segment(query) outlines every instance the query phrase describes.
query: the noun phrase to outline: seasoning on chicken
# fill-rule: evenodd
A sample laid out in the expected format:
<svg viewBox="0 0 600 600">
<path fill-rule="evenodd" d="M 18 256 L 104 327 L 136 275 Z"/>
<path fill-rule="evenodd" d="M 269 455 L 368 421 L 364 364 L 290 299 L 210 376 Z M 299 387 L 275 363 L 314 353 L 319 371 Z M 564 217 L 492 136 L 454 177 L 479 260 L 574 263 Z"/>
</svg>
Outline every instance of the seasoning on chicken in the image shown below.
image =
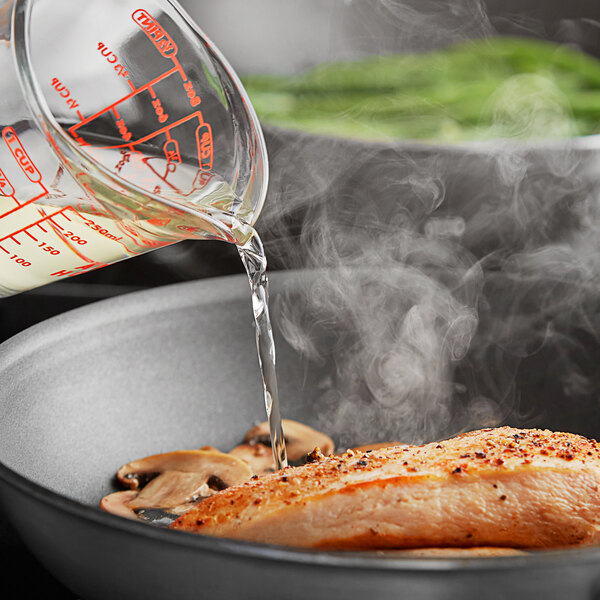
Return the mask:
<svg viewBox="0 0 600 600">
<path fill-rule="evenodd" d="M 596 442 L 574 434 L 504 427 L 471 432 L 442 442 L 418 446 L 398 446 L 362 453 L 348 451 L 343 457 L 331 456 L 299 467 L 289 468 L 216 493 L 178 518 L 170 527 L 200 534 L 292 546 L 337 549 L 365 549 L 490 546 L 533 549 L 593 544 L 600 541 L 600 448 Z"/>
</svg>

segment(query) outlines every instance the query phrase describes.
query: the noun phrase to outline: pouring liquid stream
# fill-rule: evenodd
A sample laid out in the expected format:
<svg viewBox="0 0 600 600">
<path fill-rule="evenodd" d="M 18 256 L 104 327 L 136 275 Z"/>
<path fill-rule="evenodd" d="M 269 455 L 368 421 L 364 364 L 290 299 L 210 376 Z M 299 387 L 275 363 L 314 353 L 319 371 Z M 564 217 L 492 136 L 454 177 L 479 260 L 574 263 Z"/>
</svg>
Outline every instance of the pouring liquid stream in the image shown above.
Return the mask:
<svg viewBox="0 0 600 600">
<path fill-rule="evenodd" d="M 265 407 L 269 424 L 274 463 L 277 470 L 287 467 L 287 460 L 285 442 L 282 428 L 276 372 L 276 354 L 268 303 L 268 295 L 267 262 L 262 243 L 257 233 L 254 230 L 248 242 L 243 245 L 238 245 L 238 250 L 248 275 L 251 291 L 258 357 L 263 383 Z"/>
<path fill-rule="evenodd" d="M 276 470 L 280 470 L 288 465 L 285 442 L 282 428 L 276 371 L 276 353 L 268 303 L 268 291 L 267 262 L 262 242 L 257 232 L 249 226 L 233 218 L 235 228 L 244 231 L 246 241 L 236 245 L 247 274 L 250 285 L 259 365 L 261 372 L 264 394 L 264 400 L 269 425 L 273 459 Z M 161 509 L 135 511 L 138 517 L 159 527 L 169 527 L 178 516 Z"/>
</svg>

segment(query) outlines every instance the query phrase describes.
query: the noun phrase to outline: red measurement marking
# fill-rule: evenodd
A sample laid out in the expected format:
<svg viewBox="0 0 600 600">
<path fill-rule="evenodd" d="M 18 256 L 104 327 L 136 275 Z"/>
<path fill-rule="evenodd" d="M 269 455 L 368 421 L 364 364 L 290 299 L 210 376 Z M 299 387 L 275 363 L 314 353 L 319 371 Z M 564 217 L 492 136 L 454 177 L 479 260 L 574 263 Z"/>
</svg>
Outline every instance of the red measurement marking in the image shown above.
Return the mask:
<svg viewBox="0 0 600 600">
<path fill-rule="evenodd" d="M 63 235 L 64 228 L 54 221 L 53 217 L 57 216 L 57 212 L 47 217 L 47 218 L 55 233 L 72 252 L 80 259 L 89 263 L 94 261 L 78 250 L 77 245 L 71 242 L 74 241 L 68 238 L 74 237 L 73 236 L 72 232 L 67 232 Z M 63 209 L 65 211 L 69 209 L 74 210 L 72 207 L 68 206 Z M 39 209 L 41 214 L 45 214 L 44 209 Z M 65 216 L 64 212 L 62 216 Z M 79 239 L 79 236 L 75 236 Z"/>
<path fill-rule="evenodd" d="M 202 126 L 204 122 L 201 111 L 197 111 L 171 124 L 157 130 L 143 137 L 138 139 L 134 142 L 125 144 L 106 146 L 97 148 L 106 149 L 130 148 L 134 150 L 134 144 L 140 144 L 171 129 L 173 129 L 182 124 L 194 118 L 198 118 Z"/>
<path fill-rule="evenodd" d="M 83 114 L 78 110 L 77 109 L 76 113 L 80 120 L 83 120 L 84 118 Z"/>
<path fill-rule="evenodd" d="M 18 245 L 22 245 L 21 244 L 17 239 L 13 238 L 12 241 Z"/>
<path fill-rule="evenodd" d="M 47 219 L 56 227 L 60 229 L 60 230 L 64 230 L 64 228 L 53 220 L 52 218 Z"/>
<path fill-rule="evenodd" d="M 168 119 L 168 114 L 165 113 L 160 99 L 156 97 L 152 101 L 152 105 L 155 111 L 159 123 L 165 123 Z"/>
<path fill-rule="evenodd" d="M 51 84 L 60 96 L 65 99 L 65 102 L 70 109 L 76 109 L 79 107 L 79 103 L 71 96 L 71 92 L 57 77 L 52 78 Z"/>
<path fill-rule="evenodd" d="M 154 173 L 156 177 L 162 180 L 162 181 L 179 195 L 185 195 L 183 192 L 168 180 L 168 175 L 176 169 L 176 163 L 171 161 L 167 162 L 165 171 L 161 174 L 151 163 L 151 161 L 156 160 L 157 157 L 145 157 L 142 161 L 152 173 Z M 153 190 L 153 193 L 158 194 L 162 193 L 160 185 L 156 185 Z M 160 166 L 163 166 L 163 162 L 160 160 Z"/>
<path fill-rule="evenodd" d="M 15 193 L 15 189 L 11 184 L 4 172 L 0 169 L 0 195 L 8 197 L 13 197 Z"/>
<path fill-rule="evenodd" d="M 9 254 L 11 253 L 3 247 L 1 246 L 0 246 L 0 249 L 6 253 Z"/>
<path fill-rule="evenodd" d="M 32 235 L 29 231 L 25 231 L 25 232 L 29 237 L 35 241 L 38 241 L 38 239 Z"/>
<path fill-rule="evenodd" d="M 149 85 L 148 90 L 152 98 L 155 99 L 157 97 L 155 92 L 152 86 L 150 86 Z"/>
<path fill-rule="evenodd" d="M 81 146 L 89 146 L 90 144 L 82 137 L 77 135 L 73 135 L 74 140 Z"/>
<path fill-rule="evenodd" d="M 11 233 L 1 238 L 0 237 L 0 242 L 10 238 L 14 241 L 18 243 L 14 236 L 25 231 L 30 228 L 35 226 L 54 217 L 65 211 L 68 207 L 65 207 L 49 215 L 43 217 L 37 221 L 28 224 L 22 228 Z"/>
<path fill-rule="evenodd" d="M 213 141 L 211 128 L 209 124 L 206 123 L 197 128 L 196 133 L 196 138 L 198 150 L 198 157 L 201 170 L 208 171 L 212 169 L 213 159 Z"/>
<path fill-rule="evenodd" d="M 189 100 L 191 107 L 196 108 L 201 102 L 201 98 L 199 97 L 194 89 L 192 81 L 187 80 L 189 81 L 185 81 L 183 85 Z"/>
<path fill-rule="evenodd" d="M 104 263 L 96 262 L 90 259 L 85 258 L 89 263 L 89 264 L 76 267 L 72 270 L 61 270 L 50 274 L 50 276 L 63 277 L 71 277 L 82 273 L 89 270 L 93 270 L 107 265 L 109 263 Z"/>
<path fill-rule="evenodd" d="M 149 13 L 142 9 L 138 9 L 132 13 L 132 18 L 144 32 L 163 56 L 167 58 L 174 57 L 178 50 L 177 46 L 167 33 Z"/>
<path fill-rule="evenodd" d="M 170 139 L 164 144 L 163 149 L 166 158 L 169 163 L 173 162 L 174 163 L 181 164 L 182 161 L 177 140 L 173 139 L 168 136 Z"/>
<path fill-rule="evenodd" d="M 137 91 L 132 81 L 128 79 L 127 82 L 131 88 L 134 92 Z"/>
<path fill-rule="evenodd" d="M 83 222 L 86 225 L 91 229 L 104 237 L 121 245 L 124 249 L 126 253 L 133 253 L 124 242 L 121 241 L 121 238 L 116 238 L 118 237 L 111 235 L 106 235 L 111 232 L 105 231 L 104 232 L 104 228 L 71 206 L 67 208 L 73 211 L 77 217 L 79 217 Z M 72 221 L 64 214 L 62 215 L 70 221 Z"/>
<path fill-rule="evenodd" d="M 116 118 L 119 119 L 121 118 L 119 113 L 116 108 L 117 107 L 113 107 L 112 110 Z"/>
<path fill-rule="evenodd" d="M 109 63 L 113 64 L 117 63 L 118 58 L 117 57 L 114 53 L 101 42 L 98 44 L 98 48 L 103 56 L 106 58 Z"/>
<path fill-rule="evenodd" d="M 5 127 L 2 132 L 3 137 L 13 156 L 29 180 L 35 183 L 41 182 L 41 174 L 35 166 L 28 155 L 15 131 L 12 127 Z"/>
<path fill-rule="evenodd" d="M 117 101 L 69 128 L 69 132 L 73 135 L 75 130 L 85 124 L 86 124 L 112 109 L 119 104 L 129 99 L 168 77 L 177 71 L 177 67 L 175 67 L 158 76 L 146 84 L 136 89 L 131 93 L 126 95 Z"/>
<path fill-rule="evenodd" d="M 114 65 L 113 68 L 120 76 L 124 77 L 128 77 L 129 73 L 122 64 L 118 64 L 118 59 L 117 55 L 108 48 L 103 42 L 99 42 L 97 47 L 101 54 L 107 61 L 109 64 Z"/>
<path fill-rule="evenodd" d="M 48 190 L 40 182 L 40 186 L 45 190 L 37 196 L 14 208 L 0 215 L 0 219 L 13 213 L 19 210 L 28 205 L 33 203 L 48 194 Z"/>
<path fill-rule="evenodd" d="M 214 177 L 214 173 L 206 172 L 199 171 L 196 176 L 194 180 L 192 188 L 187 195 L 190 196 L 195 192 L 205 188 L 210 182 Z"/>
<path fill-rule="evenodd" d="M 43 228 L 41 224 L 37 224 L 37 227 L 43 231 L 45 233 L 49 232 L 44 227 Z"/>
<path fill-rule="evenodd" d="M 71 277 L 80 274 L 86 270 L 94 268 L 93 264 L 84 265 L 76 268 L 81 270 L 62 270 L 55 272 L 51 273 L 50 276 L 61 277 Z M 91 261 L 85 257 L 84 257 L 78 256 L 83 260 Z"/>
<path fill-rule="evenodd" d="M 123 139 L 127 142 L 132 139 L 132 135 L 127 128 L 127 127 L 123 118 L 117 118 L 116 120 L 116 124 L 119 130 L 119 132 Z"/>
<path fill-rule="evenodd" d="M 187 76 L 183 68 L 180 63 L 176 57 L 172 57 L 172 60 L 181 77 L 183 81 L 183 82 L 187 81 Z"/>
</svg>

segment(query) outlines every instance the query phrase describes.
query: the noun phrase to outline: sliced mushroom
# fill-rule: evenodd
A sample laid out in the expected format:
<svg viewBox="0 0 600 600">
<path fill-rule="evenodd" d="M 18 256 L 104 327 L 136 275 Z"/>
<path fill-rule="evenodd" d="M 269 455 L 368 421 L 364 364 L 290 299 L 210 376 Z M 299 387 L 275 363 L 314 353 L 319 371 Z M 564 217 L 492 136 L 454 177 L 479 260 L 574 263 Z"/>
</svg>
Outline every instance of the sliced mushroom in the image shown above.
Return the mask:
<svg viewBox="0 0 600 600">
<path fill-rule="evenodd" d="M 261 443 L 253 444 L 242 444 L 231 450 L 229 454 L 236 456 L 247 463 L 255 475 L 263 475 L 274 472 L 275 468 L 272 451 L 271 447 Z"/>
<path fill-rule="evenodd" d="M 149 509 L 163 509 L 168 508 L 170 513 L 180 514 L 189 509 L 190 505 L 205 497 L 209 496 L 216 491 L 208 486 L 205 474 L 176 471 L 166 471 L 158 476 L 145 486 L 128 505 L 132 510 Z"/>
<path fill-rule="evenodd" d="M 108 495 L 101 500 L 101 509 L 129 518 L 135 518 L 145 511 L 157 510 L 168 515 L 175 515 L 183 513 L 199 500 L 227 487 L 245 482 L 251 478 L 252 472 L 247 464 L 241 459 L 214 449 L 178 451 L 150 456 L 124 465 L 118 470 L 117 477 L 121 483 L 131 488 L 131 490 Z"/>
<path fill-rule="evenodd" d="M 129 503 L 137 497 L 138 493 L 134 491 L 128 490 L 126 491 L 121 491 L 110 494 L 102 498 L 100 504 L 100 508 L 105 511 L 116 515 L 131 519 L 137 519 L 137 516 L 133 509 L 129 507 Z"/>
<path fill-rule="evenodd" d="M 282 424 L 286 446 L 288 460 L 293 463 L 302 459 L 317 446 L 324 455 L 330 455 L 334 450 L 334 444 L 332 439 L 328 436 L 308 426 L 293 420 L 283 419 Z M 270 447 L 270 435 L 268 422 L 264 422 L 254 427 L 248 431 L 244 438 L 245 443 L 251 445 L 262 444 Z"/>
<path fill-rule="evenodd" d="M 235 456 L 214 450 L 183 450 L 149 456 L 126 464 L 117 471 L 117 478 L 122 484 L 136 491 L 163 472 L 170 471 L 177 471 L 185 473 L 193 473 L 204 477 L 204 481 L 208 481 L 211 476 L 219 478 L 223 483 L 223 487 L 240 484 L 250 479 L 252 473 L 248 465 L 243 461 Z"/>
</svg>

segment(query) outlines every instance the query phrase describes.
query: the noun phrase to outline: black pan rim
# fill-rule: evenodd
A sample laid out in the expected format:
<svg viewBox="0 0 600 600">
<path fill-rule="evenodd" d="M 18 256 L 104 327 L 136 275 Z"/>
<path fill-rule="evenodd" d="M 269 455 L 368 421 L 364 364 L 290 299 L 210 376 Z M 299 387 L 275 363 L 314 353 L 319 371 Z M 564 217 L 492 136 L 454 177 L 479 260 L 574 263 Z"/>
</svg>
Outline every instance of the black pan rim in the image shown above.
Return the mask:
<svg viewBox="0 0 600 600">
<path fill-rule="evenodd" d="M 198 551 L 241 556 L 250 560 L 259 559 L 291 563 L 299 563 L 318 568 L 348 568 L 378 571 L 419 572 L 439 573 L 457 571 L 494 572 L 518 568 L 551 568 L 564 564 L 566 559 L 570 564 L 600 563 L 600 546 L 550 550 L 519 556 L 453 558 L 424 558 L 383 556 L 368 552 L 343 552 L 319 551 L 197 535 L 189 533 L 158 528 L 112 515 L 93 507 L 76 501 L 34 482 L 0 462 L 0 479 L 7 485 L 43 503 L 50 504 L 53 508 L 122 532 L 161 543 L 174 544 Z M 139 311 L 140 293 L 144 298 L 155 296 L 169 299 L 158 311 L 171 310 L 188 302 L 181 301 L 179 295 L 171 293 L 174 286 L 209 288 L 214 279 L 184 282 L 132 293 L 100 301 L 118 306 L 119 310 L 127 313 L 128 307 L 135 303 Z M 32 332 L 43 329 L 47 332 L 63 326 L 66 320 L 81 324 L 91 306 L 95 307 L 97 302 L 56 316 L 33 326 L 2 344 L 5 349 L 8 341 L 13 348 L 24 341 L 26 346 Z M 291 277 L 307 275 L 307 271 L 290 271 L 283 273 L 275 273 L 272 279 L 284 281 Z M 221 277 L 232 282 L 246 279 L 244 274 Z M 109 320 L 115 321 L 114 313 Z M 204 300 L 197 297 L 199 304 Z"/>
</svg>

